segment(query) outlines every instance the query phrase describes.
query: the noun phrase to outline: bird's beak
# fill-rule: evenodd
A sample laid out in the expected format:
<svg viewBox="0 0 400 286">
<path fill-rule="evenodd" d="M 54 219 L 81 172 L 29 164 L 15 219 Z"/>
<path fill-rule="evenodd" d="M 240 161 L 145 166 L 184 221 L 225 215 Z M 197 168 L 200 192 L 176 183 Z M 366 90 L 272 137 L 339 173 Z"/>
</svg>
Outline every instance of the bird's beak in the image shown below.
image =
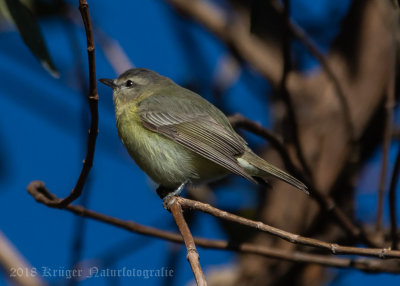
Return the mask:
<svg viewBox="0 0 400 286">
<path fill-rule="evenodd" d="M 100 81 L 100 82 L 104 84 L 113 88 L 117 87 L 116 86 L 116 84 L 115 84 L 113 79 L 109 79 L 103 78 L 98 80 Z"/>
</svg>

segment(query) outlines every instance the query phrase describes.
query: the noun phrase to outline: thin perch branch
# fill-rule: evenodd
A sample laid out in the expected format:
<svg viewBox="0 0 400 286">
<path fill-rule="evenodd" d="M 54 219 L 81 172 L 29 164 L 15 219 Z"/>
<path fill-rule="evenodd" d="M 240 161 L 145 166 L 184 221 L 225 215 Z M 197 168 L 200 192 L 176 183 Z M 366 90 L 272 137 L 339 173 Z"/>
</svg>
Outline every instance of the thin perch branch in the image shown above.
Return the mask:
<svg viewBox="0 0 400 286">
<path fill-rule="evenodd" d="M 333 243 L 329 243 L 312 238 L 305 237 L 295 234 L 264 224 L 264 223 L 251 220 L 223 211 L 211 206 L 211 205 L 179 197 L 177 199 L 182 207 L 197 210 L 219 218 L 241 224 L 278 237 L 292 243 L 301 245 L 314 247 L 327 250 L 333 254 L 346 254 L 377 257 L 382 258 L 400 258 L 400 251 L 392 250 L 389 248 L 366 248 L 343 246 Z"/>
<path fill-rule="evenodd" d="M 400 251 L 392 250 L 386 248 L 381 249 L 350 247 L 342 246 L 321 241 L 315 239 L 302 237 L 261 223 L 245 219 L 214 208 L 206 204 L 181 198 L 178 198 L 179 202 L 182 207 L 194 209 L 209 213 L 217 217 L 231 220 L 232 217 L 239 217 L 233 221 L 246 225 L 250 224 L 254 227 L 259 230 L 264 227 L 270 230 L 272 234 L 285 239 L 290 242 L 317 247 L 328 250 L 334 254 L 350 254 L 364 256 L 375 256 L 382 259 L 391 258 L 400 258 Z M 151 236 L 179 243 L 183 242 L 182 237 L 178 234 L 138 224 L 132 221 L 125 221 L 86 209 L 80 206 L 69 205 L 64 209 L 78 215 L 103 222 L 137 233 Z M 196 245 L 208 248 L 227 250 L 233 250 L 241 252 L 262 255 L 274 258 L 281 258 L 278 254 L 267 247 L 246 243 L 236 244 L 238 243 L 218 240 L 212 240 L 201 238 L 194 239 Z M 386 268 L 381 265 L 378 266 L 376 262 L 369 262 L 376 260 L 355 259 L 335 260 L 335 262 L 326 256 L 323 260 L 321 256 L 313 256 L 313 263 L 320 263 L 323 261 L 327 266 L 338 267 L 353 267 L 365 271 L 376 271 L 377 267 L 388 272 L 400 272 L 400 266 L 390 266 L 398 268 Z M 29 184 L 27 188 L 28 193 L 38 202 L 44 204 L 49 200 L 57 200 L 58 198 L 47 190 L 43 182 L 36 181 Z M 285 251 L 282 259 L 293 261 L 297 261 L 296 255 L 288 254 Z M 303 257 L 300 262 L 311 262 Z"/>
<path fill-rule="evenodd" d="M 324 255 L 306 253 L 298 251 L 289 251 L 248 243 L 236 243 L 232 241 L 213 240 L 202 238 L 195 238 L 194 241 L 197 246 L 214 249 L 227 250 L 257 255 L 294 262 L 305 263 L 312 263 L 330 267 L 347 268 L 352 268 L 368 272 L 377 272 L 400 273 L 400 267 L 396 261 L 388 261 L 377 259 L 355 258 L 341 258 Z M 135 233 L 158 238 L 177 243 L 183 243 L 182 235 L 139 224 L 132 221 L 125 221 L 86 209 L 81 206 L 68 205 L 65 209 L 66 210 L 80 216 L 85 217 L 121 228 Z M 37 202 L 44 204 L 49 199 L 57 200 L 56 196 L 52 194 L 47 190 L 42 182 L 32 182 L 27 189 Z"/>
<path fill-rule="evenodd" d="M 178 227 L 183 239 L 185 245 L 187 250 L 187 258 L 189 262 L 196 280 L 197 285 L 206 286 L 207 284 L 206 280 L 199 262 L 199 255 L 197 251 L 195 243 L 192 236 L 189 228 L 184 218 L 182 213 L 182 209 L 176 197 L 171 197 L 167 203 L 168 208 L 171 212 Z"/>
</svg>

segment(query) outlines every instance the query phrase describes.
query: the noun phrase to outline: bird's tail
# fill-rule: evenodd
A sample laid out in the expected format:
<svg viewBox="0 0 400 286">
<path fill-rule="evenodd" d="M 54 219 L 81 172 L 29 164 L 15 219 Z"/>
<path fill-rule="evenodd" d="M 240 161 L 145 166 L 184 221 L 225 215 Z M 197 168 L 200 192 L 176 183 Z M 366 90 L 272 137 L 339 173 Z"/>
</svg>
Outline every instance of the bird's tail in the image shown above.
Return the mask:
<svg viewBox="0 0 400 286">
<path fill-rule="evenodd" d="M 309 194 L 307 186 L 303 183 L 297 179 L 278 168 L 270 164 L 252 152 L 247 150 L 238 160 L 238 161 L 242 168 L 246 170 L 249 174 L 256 177 L 260 177 L 264 179 L 269 176 L 272 176 L 279 179 L 284 181 L 289 184 L 301 190 L 307 194 Z"/>
</svg>

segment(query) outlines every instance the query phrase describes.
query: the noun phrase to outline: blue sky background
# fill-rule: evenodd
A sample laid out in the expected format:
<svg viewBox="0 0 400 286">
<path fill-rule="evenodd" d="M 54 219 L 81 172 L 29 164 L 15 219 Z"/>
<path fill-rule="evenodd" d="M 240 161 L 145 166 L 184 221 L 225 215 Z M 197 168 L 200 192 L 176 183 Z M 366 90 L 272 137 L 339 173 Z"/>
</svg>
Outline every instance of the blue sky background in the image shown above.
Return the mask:
<svg viewBox="0 0 400 286">
<path fill-rule="evenodd" d="M 0 213 L 0 229 L 40 273 L 43 266 L 56 270 L 71 269 L 72 247 L 76 225 L 84 224 L 84 232 L 82 260 L 90 265 L 101 264 L 107 254 L 115 254 L 118 258 L 105 267 L 119 269 L 123 267 L 141 269 L 159 269 L 168 266 L 172 256 L 177 255 L 174 267 L 174 285 L 182 285 L 193 279 L 184 248 L 164 241 L 138 235 L 104 224 L 89 220 L 83 220 L 65 211 L 51 209 L 35 202 L 26 192 L 26 186 L 33 180 L 43 180 L 51 191 L 62 197 L 68 194 L 75 184 L 85 154 L 88 124 L 88 108 L 85 95 L 80 90 L 75 66 L 78 58 L 82 58 L 86 69 L 86 41 L 82 27 L 66 23 L 55 17 L 42 20 L 40 24 L 52 57 L 61 75 L 59 79 L 52 78 L 41 66 L 24 44 L 16 31 L 3 31 L 0 35 Z M 212 83 L 219 61 L 226 53 L 226 48 L 205 30 L 197 25 L 178 18 L 174 11 L 161 0 L 137 1 L 112 1 L 98 0 L 89 2 L 92 20 L 108 36 L 117 40 L 132 62 L 138 67 L 150 68 L 184 85 L 194 85 L 203 96 L 211 100 Z M 99 84 L 99 132 L 94 163 L 85 192 L 88 208 L 112 216 L 170 230 L 176 229 L 171 217 L 162 207 L 154 186 L 145 175 L 133 162 L 120 142 L 116 132 L 111 90 Z M 313 38 L 323 50 L 327 51 L 331 41 L 338 31 L 340 22 L 349 8 L 350 0 L 330 1 L 292 0 L 292 16 Z M 267 126 L 271 126 L 270 115 L 266 113 L 268 86 L 256 72 L 247 68 L 240 73 L 239 79 L 222 97 L 227 114 L 239 112 Z M 357 198 L 357 217 L 363 221 L 374 221 L 381 150 L 378 149 L 360 176 L 360 188 Z M 229 188 L 217 190 L 215 206 L 227 209 L 251 207 L 257 202 L 252 184 L 236 177 Z M 400 283 L 400 278 L 392 275 L 369 275 L 355 271 L 332 271 L 339 275 L 330 285 L 353 285 L 358 282 L 367 285 Z M 234 264 L 237 258 L 233 252 L 200 249 L 201 263 L 206 272 Z M 195 235 L 213 238 L 225 238 L 215 218 L 197 213 L 191 227 Z M 122 285 L 162 285 L 163 281 L 157 278 L 124 278 L 117 280 L 94 278 L 83 281 L 81 285 L 105 285 L 118 282 Z M 306 70 L 318 68 L 316 62 L 299 43 L 295 43 L 293 49 L 295 59 L 299 68 Z M 97 77 L 117 77 L 99 47 L 96 47 Z M 80 44 L 80 55 L 73 51 L 66 33 L 67 28 L 74 33 Z M 47 280 L 54 285 L 64 285 L 66 280 L 54 277 Z M 263 141 L 250 136 L 248 139 L 253 147 L 259 146 Z M 390 161 L 392 167 L 398 144 L 392 144 Z M 7 283 L 5 277 L 0 274 L 0 285 Z M 187 50 L 188 40 L 195 48 Z M 69 1 L 76 7 L 78 1 Z"/>
</svg>

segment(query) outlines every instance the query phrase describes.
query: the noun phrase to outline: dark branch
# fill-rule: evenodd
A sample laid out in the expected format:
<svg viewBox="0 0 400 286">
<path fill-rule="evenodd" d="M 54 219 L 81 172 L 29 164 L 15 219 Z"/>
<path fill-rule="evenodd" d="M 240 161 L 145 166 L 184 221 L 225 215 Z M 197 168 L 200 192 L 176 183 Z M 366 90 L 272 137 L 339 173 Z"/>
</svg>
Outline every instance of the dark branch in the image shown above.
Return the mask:
<svg viewBox="0 0 400 286">
<path fill-rule="evenodd" d="M 69 195 L 63 199 L 51 200 L 44 197 L 43 200 L 47 201 L 46 205 L 56 208 L 64 208 L 79 197 L 81 194 L 87 178 L 93 164 L 96 140 L 98 132 L 98 100 L 95 63 L 95 54 L 93 36 L 87 1 L 83 0 L 79 0 L 79 9 L 81 13 L 86 33 L 89 73 L 89 90 L 88 99 L 91 117 L 91 121 L 87 144 L 87 151 L 80 174 L 75 186 Z"/>
</svg>

